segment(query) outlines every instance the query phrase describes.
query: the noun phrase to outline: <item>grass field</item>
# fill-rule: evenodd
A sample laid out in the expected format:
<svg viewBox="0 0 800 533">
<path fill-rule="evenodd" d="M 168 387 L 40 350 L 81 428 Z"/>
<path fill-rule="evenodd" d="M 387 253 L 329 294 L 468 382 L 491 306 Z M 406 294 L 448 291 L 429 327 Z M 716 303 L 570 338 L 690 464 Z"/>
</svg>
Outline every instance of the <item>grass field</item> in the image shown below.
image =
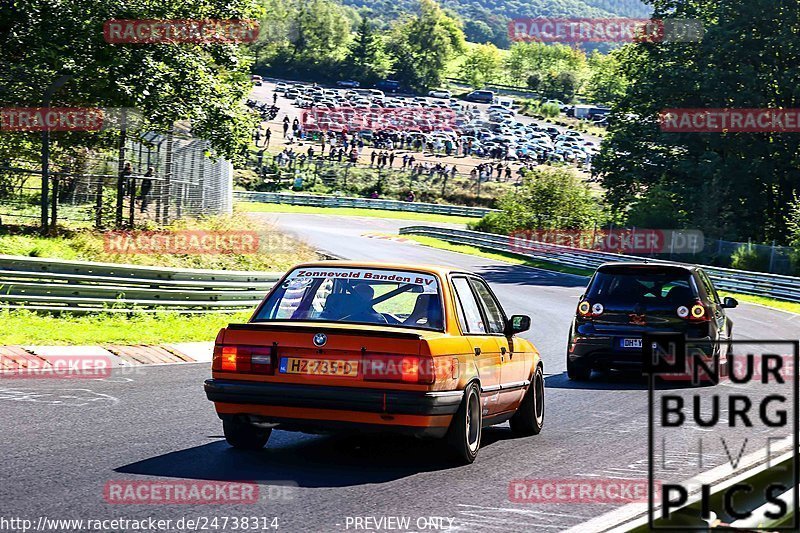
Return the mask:
<svg viewBox="0 0 800 533">
<path fill-rule="evenodd" d="M 304 243 L 284 234 L 271 225 L 255 220 L 243 213 L 236 213 L 231 216 L 216 216 L 195 220 L 185 219 L 166 229 L 166 231 L 195 230 L 220 232 L 231 231 L 253 231 L 259 235 L 259 246 L 255 253 L 242 251 L 213 254 L 133 253 L 109 253 L 105 246 L 105 234 L 88 228 L 63 228 L 58 235 L 45 237 L 34 232 L 17 229 L 0 234 L 0 254 L 35 257 L 186 268 L 236 270 L 284 271 L 298 262 L 317 260 L 318 256 L 313 249 Z M 0 311 L 0 345 L 74 345 L 111 343 L 130 344 L 154 344 L 172 342 L 213 341 L 219 329 L 230 322 L 245 321 L 250 313 L 181 315 L 174 313 L 103 313 L 92 315 L 48 314 L 22 310 Z"/>
<path fill-rule="evenodd" d="M 469 217 L 465 217 L 435 214 L 358 208 L 335 208 L 262 203 L 250 202 L 238 202 L 237 209 L 244 212 L 285 213 L 314 214 L 322 214 L 344 216 L 355 216 L 377 218 L 385 218 L 425 222 L 439 222 L 465 225 L 469 222 L 473 222 L 480 219 Z"/>
<path fill-rule="evenodd" d="M 42 236 L 32 231 L 10 230 L 0 234 L 0 254 L 61 259 L 182 268 L 234 270 L 281 271 L 299 262 L 318 259 L 314 250 L 304 243 L 284 234 L 271 225 L 237 212 L 230 216 L 215 216 L 198 219 L 183 219 L 168 227 L 157 230 L 166 232 L 189 231 L 201 231 L 218 233 L 248 231 L 258 234 L 258 250 L 224 250 L 220 253 L 179 254 L 166 251 L 139 253 L 120 253 L 106 247 L 106 233 L 88 228 L 63 228 L 57 236 Z"/>
<path fill-rule="evenodd" d="M 251 312 L 199 315 L 179 315 L 172 313 L 146 313 L 130 314 L 126 313 L 87 315 L 49 315 L 20 310 L 10 311 L 0 311 L 0 322 L 4 326 L 0 331 L 0 345 L 96 345 L 108 343 L 127 344 L 154 344 L 180 342 L 213 341 L 219 329 L 230 323 L 246 321 Z"/>
</svg>

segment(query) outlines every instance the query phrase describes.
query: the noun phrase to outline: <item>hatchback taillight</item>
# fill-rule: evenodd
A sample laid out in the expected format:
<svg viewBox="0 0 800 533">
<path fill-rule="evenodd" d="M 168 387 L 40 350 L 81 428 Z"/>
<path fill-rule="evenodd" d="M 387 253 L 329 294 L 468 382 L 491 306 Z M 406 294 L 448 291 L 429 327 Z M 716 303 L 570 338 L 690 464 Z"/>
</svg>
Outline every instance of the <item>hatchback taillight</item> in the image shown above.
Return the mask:
<svg viewBox="0 0 800 533">
<path fill-rule="evenodd" d="M 588 300 L 584 300 L 579 303 L 577 310 L 577 314 L 582 317 L 587 318 L 598 317 L 602 315 L 604 311 L 604 306 L 600 303 L 591 304 Z"/>
<path fill-rule="evenodd" d="M 705 322 L 711 320 L 707 309 L 700 300 L 697 300 L 694 305 L 690 309 L 689 316 L 689 320 L 693 322 Z"/>
<path fill-rule="evenodd" d="M 700 300 L 696 300 L 691 306 L 679 306 L 676 310 L 677 317 L 693 322 L 706 322 L 710 320 L 710 316 L 708 310 Z"/>
</svg>

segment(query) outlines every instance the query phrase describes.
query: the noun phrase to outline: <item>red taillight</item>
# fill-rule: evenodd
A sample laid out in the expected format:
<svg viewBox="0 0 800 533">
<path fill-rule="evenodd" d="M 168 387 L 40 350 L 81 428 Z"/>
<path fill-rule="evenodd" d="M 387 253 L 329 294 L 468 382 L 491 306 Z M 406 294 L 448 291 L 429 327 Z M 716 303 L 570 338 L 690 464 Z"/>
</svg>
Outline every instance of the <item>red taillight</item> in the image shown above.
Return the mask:
<svg viewBox="0 0 800 533">
<path fill-rule="evenodd" d="M 258 346 L 215 345 L 212 363 L 212 370 L 227 372 L 250 373 L 273 374 L 273 364 L 272 349 Z"/>
<path fill-rule="evenodd" d="M 432 357 L 367 355 L 363 360 L 363 377 L 365 381 L 386 381 L 429 384 L 435 381 L 434 359 Z"/>
<path fill-rule="evenodd" d="M 585 318 L 598 317 L 603 314 L 604 310 L 604 306 L 599 303 L 592 304 L 587 300 L 582 300 L 579 304 L 577 310 L 578 315 Z"/>
<path fill-rule="evenodd" d="M 688 318 L 690 322 L 706 322 L 710 320 L 710 317 L 708 311 L 701 301 L 697 300 L 690 310 Z"/>
</svg>

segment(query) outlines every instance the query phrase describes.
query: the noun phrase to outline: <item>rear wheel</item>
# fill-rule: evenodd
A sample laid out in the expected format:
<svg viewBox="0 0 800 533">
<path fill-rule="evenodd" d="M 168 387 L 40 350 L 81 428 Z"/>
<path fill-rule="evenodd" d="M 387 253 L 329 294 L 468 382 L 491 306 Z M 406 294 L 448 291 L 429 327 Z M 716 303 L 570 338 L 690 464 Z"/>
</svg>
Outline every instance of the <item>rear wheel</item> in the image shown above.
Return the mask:
<svg viewBox="0 0 800 533">
<path fill-rule="evenodd" d="M 479 386 L 473 382 L 467 386 L 462 402 L 452 421 L 446 437 L 450 450 L 457 461 L 463 464 L 471 464 L 475 459 L 479 450 L 482 431 L 482 415 Z"/>
<path fill-rule="evenodd" d="M 223 429 L 226 440 L 232 447 L 245 450 L 257 450 L 263 448 L 267 442 L 271 434 L 272 429 L 264 429 L 256 427 L 238 418 L 227 418 L 223 420 Z"/>
<path fill-rule="evenodd" d="M 571 361 L 567 358 L 567 374 L 569 379 L 575 381 L 586 381 L 590 379 L 591 375 L 591 368 Z"/>
<path fill-rule="evenodd" d="M 524 398 L 513 417 L 509 420 L 509 424 L 512 431 L 518 435 L 527 436 L 539 434 L 543 426 L 544 416 L 544 391 L 545 387 L 542 367 L 539 365 L 536 370 L 529 387 Z"/>
</svg>

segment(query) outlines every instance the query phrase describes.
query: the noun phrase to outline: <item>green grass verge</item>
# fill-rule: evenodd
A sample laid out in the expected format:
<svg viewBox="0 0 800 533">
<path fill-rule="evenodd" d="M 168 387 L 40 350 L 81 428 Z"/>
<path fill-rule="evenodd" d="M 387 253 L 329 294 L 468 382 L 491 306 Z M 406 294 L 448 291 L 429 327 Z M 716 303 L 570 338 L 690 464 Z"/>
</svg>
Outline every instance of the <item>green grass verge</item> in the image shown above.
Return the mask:
<svg viewBox="0 0 800 533">
<path fill-rule="evenodd" d="M 275 226 L 252 218 L 241 212 L 237 212 L 232 215 L 212 216 L 195 219 L 182 219 L 165 228 L 142 228 L 167 232 L 192 231 L 205 231 L 219 233 L 246 231 L 255 232 L 259 237 L 259 246 L 255 253 L 241 250 L 226 250 L 221 253 L 195 254 L 174 254 L 166 250 L 155 253 L 119 253 L 106 248 L 106 233 L 89 228 L 59 228 L 58 234 L 51 236 L 43 236 L 28 228 L 11 228 L 0 231 L 0 254 L 21 256 L 167 267 L 230 270 L 283 271 L 295 264 L 318 259 L 317 255 L 311 247 L 279 231 Z"/>
<path fill-rule="evenodd" d="M 800 314 L 800 303 L 773 299 L 760 296 L 748 295 L 720 291 L 720 297 L 730 296 L 735 298 L 739 301 L 757 304 L 790 312 Z"/>
<path fill-rule="evenodd" d="M 311 214 L 323 214 L 343 216 L 355 216 L 377 218 L 385 218 L 426 222 L 438 222 L 458 224 L 465 224 L 478 220 L 477 218 L 423 213 L 357 208 L 320 207 L 249 202 L 240 202 L 236 204 L 238 210 L 245 212 L 288 213 Z"/>
<path fill-rule="evenodd" d="M 435 238 L 422 236 L 410 235 L 403 235 L 403 237 L 420 243 L 421 244 L 444 250 L 463 253 L 514 264 L 521 265 L 564 273 L 585 276 L 590 276 L 593 271 L 591 270 L 566 266 L 548 262 L 530 259 L 525 257 L 510 253 L 498 252 L 467 245 L 455 244 Z"/>
<path fill-rule="evenodd" d="M 126 313 L 87 315 L 48 315 L 22 310 L 0 311 L 0 321 L 4 326 L 0 332 L 0 345 L 94 345 L 111 343 L 122 344 L 155 344 L 181 342 L 213 341 L 220 328 L 230 323 L 247 321 L 251 313 L 245 312 L 227 314 L 181 315 L 170 313 L 141 313 L 130 315 Z"/>
<path fill-rule="evenodd" d="M 274 226 L 241 213 L 231 215 L 182 220 L 160 231 L 198 230 L 219 232 L 234 231 L 255 231 L 260 237 L 259 247 L 256 253 L 231 250 L 225 253 L 213 254 L 142 253 L 138 254 L 112 253 L 105 249 L 105 233 L 89 228 L 59 228 L 58 235 L 42 236 L 26 228 L 5 228 L 0 235 L 0 254 L 35 257 L 186 268 L 234 270 L 283 271 L 297 263 L 318 259 L 318 255 L 308 245 L 282 233 Z M 248 320 L 249 313 L 180 315 L 175 313 L 101 313 L 94 315 L 49 314 L 24 310 L 0 311 L 0 345 L 89 345 L 107 343 L 132 344 L 154 344 L 176 342 L 213 341 L 219 329 L 229 323 Z"/>
<path fill-rule="evenodd" d="M 402 236 L 425 245 L 445 250 L 464 253 L 501 261 L 559 272 L 586 276 L 590 276 L 594 272 L 591 270 L 568 267 L 543 261 L 530 260 L 522 256 L 509 253 L 502 253 L 466 245 L 454 244 L 435 238 L 411 235 Z M 731 296 L 742 302 L 753 303 L 794 313 L 800 314 L 800 303 L 783 301 L 764 297 L 719 291 L 721 296 Z"/>
</svg>

